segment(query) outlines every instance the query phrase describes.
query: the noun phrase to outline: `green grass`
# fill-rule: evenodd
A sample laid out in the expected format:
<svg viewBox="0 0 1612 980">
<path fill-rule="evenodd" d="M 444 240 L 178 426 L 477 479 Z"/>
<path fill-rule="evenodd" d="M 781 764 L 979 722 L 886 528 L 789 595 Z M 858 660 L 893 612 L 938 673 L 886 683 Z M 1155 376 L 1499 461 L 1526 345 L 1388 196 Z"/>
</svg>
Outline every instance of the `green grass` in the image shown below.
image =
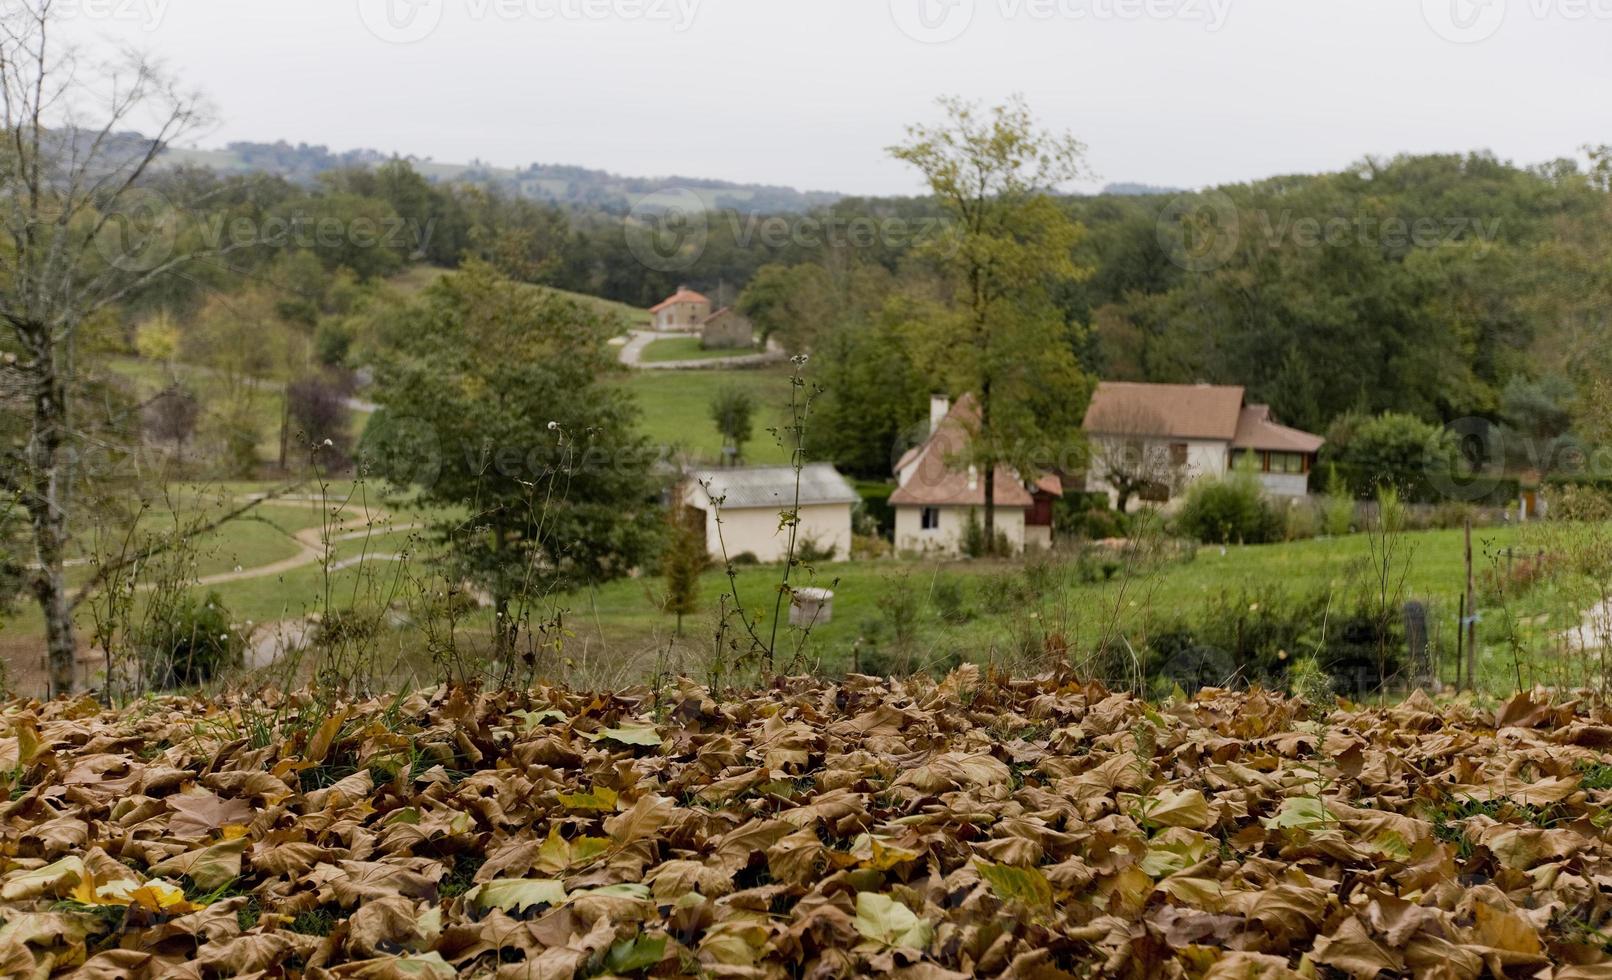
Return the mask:
<svg viewBox="0 0 1612 980">
<path fill-rule="evenodd" d="M 642 352 L 641 360 L 646 363 L 664 363 L 750 356 L 758 352 L 753 349 L 708 349 L 702 346 L 701 338 L 691 336 L 659 339 L 650 343 Z"/>
<path fill-rule="evenodd" d="M 1369 539 L 1359 536 L 1256 547 L 1202 548 L 1192 560 L 1167 565 L 1158 573 L 1124 582 L 1085 584 L 1055 572 L 1056 588 L 1038 604 L 1008 603 L 1009 608 L 990 609 L 991 579 L 1023 575 L 1021 562 L 915 561 L 845 562 L 818 566 L 814 579 L 794 584 L 833 587 L 837 593 L 833 622 L 815 629 L 810 648 L 828 670 L 846 670 L 859 641 L 881 628 L 881 604 L 906 589 L 919 605 L 916 649 L 935 655 L 953 654 L 977 662 L 1011 649 L 1026 631 L 1045 629 L 1063 634 L 1072 649 L 1096 639 L 1115 622 L 1129 632 L 1153 618 L 1192 619 L 1223 591 L 1275 589 L 1294 596 L 1330 590 L 1342 605 L 1360 590 Z M 618 582 L 565 597 L 571 622 L 581 638 L 619 651 L 638 652 L 670 642 L 676 620 L 656 607 L 664 588 L 658 578 Z M 1409 566 L 1405 598 L 1430 602 L 1447 636 L 1454 636 L 1457 598 L 1465 585 L 1462 533 L 1439 531 L 1407 535 Z M 749 568 L 739 575 L 740 595 L 765 623 L 770 614 L 779 576 L 778 568 Z M 947 580 L 960 585 L 973 618 L 962 624 L 942 622 L 932 599 L 937 584 Z M 709 646 L 715 618 L 707 614 L 685 619 L 685 649 L 695 654 Z M 729 585 L 725 574 L 716 570 L 702 577 L 701 608 L 714 611 Z M 1507 546 L 1517 538 L 1511 528 L 1480 533 L 1497 547 Z"/>
<path fill-rule="evenodd" d="M 723 442 L 711 418 L 710 405 L 715 394 L 724 387 L 731 386 L 750 392 L 757 402 L 753 439 L 745 448 L 746 460 L 756 465 L 785 464 L 790 458 L 769 429 L 782 430 L 788 423 L 788 405 L 791 393 L 791 377 L 788 367 L 737 371 L 705 370 L 670 372 L 635 372 L 620 383 L 636 397 L 642 413 L 642 429 L 655 445 L 680 449 L 698 461 L 711 462 L 720 460 Z"/>
<path fill-rule="evenodd" d="M 604 317 L 618 319 L 624 329 L 649 328 L 653 322 L 653 316 L 646 310 L 623 303 L 585 294 L 552 288 L 533 286 L 572 300 L 595 311 Z M 406 295 L 417 293 L 447 273 L 444 269 L 422 265 L 413 267 L 389 279 L 388 283 Z"/>
</svg>

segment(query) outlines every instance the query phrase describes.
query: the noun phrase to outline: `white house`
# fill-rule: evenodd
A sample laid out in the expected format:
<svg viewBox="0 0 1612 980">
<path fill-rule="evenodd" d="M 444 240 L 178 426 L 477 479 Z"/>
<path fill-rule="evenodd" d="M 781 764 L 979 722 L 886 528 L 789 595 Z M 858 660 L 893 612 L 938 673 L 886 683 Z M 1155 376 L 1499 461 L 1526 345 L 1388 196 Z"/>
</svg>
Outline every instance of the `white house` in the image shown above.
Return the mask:
<svg viewBox="0 0 1612 980">
<path fill-rule="evenodd" d="M 1309 477 L 1325 439 L 1278 423 L 1268 406 L 1247 404 L 1245 389 L 1237 386 L 1181 385 L 1103 382 L 1094 394 L 1083 425 L 1092 451 L 1086 486 L 1091 492 L 1106 492 L 1117 507 L 1121 494 L 1115 484 L 1143 482 L 1139 495 L 1152 502 L 1167 503 L 1176 498 L 1196 479 L 1223 476 L 1246 456 L 1252 455 L 1253 468 L 1268 495 L 1293 499 L 1307 496 Z"/>
<path fill-rule="evenodd" d="M 667 332 L 672 331 L 695 332 L 702 324 L 712 313 L 712 303 L 707 297 L 681 285 L 674 295 L 651 308 L 650 312 L 654 318 L 652 327 L 657 331 Z"/>
<path fill-rule="evenodd" d="M 680 484 L 681 505 L 704 512 L 709 553 L 718 561 L 748 554 L 768 563 L 784 561 L 789 553 L 789 530 L 780 526 L 782 514 L 796 508 L 797 484 L 795 470 L 788 466 L 695 470 Z M 852 542 L 852 510 L 861 498 L 832 464 L 809 464 L 801 470 L 798 489 L 799 527 L 796 539 L 796 553 L 809 540 L 818 552 L 832 551 L 836 560 L 849 560 Z"/>
<path fill-rule="evenodd" d="M 944 395 L 932 398 L 929 436 L 924 443 L 905 454 L 895 467 L 898 487 L 889 500 L 895 513 L 895 544 L 898 551 L 958 555 L 964 550 L 965 534 L 972 518 L 983 527 L 985 499 L 983 474 L 963 461 L 979 423 L 979 404 L 971 393 L 960 399 L 954 407 Z M 1063 495 L 1061 479 L 1049 473 L 1028 486 L 1018 473 L 1006 466 L 997 469 L 994 491 L 996 529 L 1016 552 L 1029 547 L 1050 547 L 1053 518 L 1053 503 Z"/>
</svg>

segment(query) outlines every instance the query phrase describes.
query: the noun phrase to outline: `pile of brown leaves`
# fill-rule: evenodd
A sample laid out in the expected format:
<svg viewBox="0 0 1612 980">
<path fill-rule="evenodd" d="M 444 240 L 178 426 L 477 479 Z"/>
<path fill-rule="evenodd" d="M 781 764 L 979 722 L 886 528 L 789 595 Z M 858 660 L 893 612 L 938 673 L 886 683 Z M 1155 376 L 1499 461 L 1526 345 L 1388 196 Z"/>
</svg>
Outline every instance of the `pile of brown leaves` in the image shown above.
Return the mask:
<svg viewBox="0 0 1612 980">
<path fill-rule="evenodd" d="M 1164 708 L 1074 682 L 989 678 L 968 667 L 941 683 L 788 681 L 740 699 L 714 699 L 702 688 L 596 697 L 559 689 L 477 696 L 454 690 L 344 708 L 284 741 L 253 748 L 255 702 L 161 701 L 110 714 L 90 702 L 10 705 L 0 709 L 0 770 L 11 790 L 0 820 L 0 975 L 24 977 L 399 977 L 782 976 L 1247 978 L 1373 976 L 1582 978 L 1612 976 L 1611 928 L 1612 713 L 1521 697 L 1495 712 L 1438 707 L 1421 695 L 1391 709 L 1340 708 L 1322 720 L 1277 695 L 1213 692 Z"/>
</svg>

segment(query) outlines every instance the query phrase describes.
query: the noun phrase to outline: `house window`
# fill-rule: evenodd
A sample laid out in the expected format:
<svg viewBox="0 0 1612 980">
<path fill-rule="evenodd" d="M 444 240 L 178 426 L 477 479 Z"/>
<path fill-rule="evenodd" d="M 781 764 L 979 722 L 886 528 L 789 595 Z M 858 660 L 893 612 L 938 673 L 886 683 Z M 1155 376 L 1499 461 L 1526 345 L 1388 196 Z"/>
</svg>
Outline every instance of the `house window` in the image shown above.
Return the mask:
<svg viewBox="0 0 1612 980">
<path fill-rule="evenodd" d="M 1296 453 L 1279 453 L 1273 452 L 1268 455 L 1269 463 L 1268 472 L 1280 474 L 1295 475 L 1301 475 L 1305 473 L 1306 458 L 1304 454 Z"/>
<path fill-rule="evenodd" d="M 1169 449 L 1171 462 L 1172 467 L 1183 468 L 1187 466 L 1189 459 L 1189 446 L 1185 443 L 1176 443 L 1170 445 Z"/>
<path fill-rule="evenodd" d="M 921 521 L 922 530 L 927 531 L 931 531 L 938 530 L 940 526 L 940 510 L 937 508 L 924 508 L 922 512 Z"/>
</svg>

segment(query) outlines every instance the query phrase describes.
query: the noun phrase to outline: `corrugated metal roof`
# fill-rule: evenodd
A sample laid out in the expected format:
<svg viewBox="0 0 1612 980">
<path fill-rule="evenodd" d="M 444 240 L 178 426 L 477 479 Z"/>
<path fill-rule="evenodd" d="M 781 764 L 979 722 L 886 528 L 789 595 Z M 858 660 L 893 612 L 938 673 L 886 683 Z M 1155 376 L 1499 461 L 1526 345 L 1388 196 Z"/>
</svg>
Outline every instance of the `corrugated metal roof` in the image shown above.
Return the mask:
<svg viewBox="0 0 1612 980">
<path fill-rule="evenodd" d="M 717 499 L 726 498 L 720 506 L 733 509 L 767 508 L 783 510 L 792 507 L 796 501 L 796 477 L 794 469 L 788 466 L 698 470 L 690 473 L 690 478 L 707 489 L 710 496 Z M 799 501 L 800 505 L 856 504 L 860 497 L 833 465 L 825 463 L 805 465 L 800 474 Z"/>
</svg>

